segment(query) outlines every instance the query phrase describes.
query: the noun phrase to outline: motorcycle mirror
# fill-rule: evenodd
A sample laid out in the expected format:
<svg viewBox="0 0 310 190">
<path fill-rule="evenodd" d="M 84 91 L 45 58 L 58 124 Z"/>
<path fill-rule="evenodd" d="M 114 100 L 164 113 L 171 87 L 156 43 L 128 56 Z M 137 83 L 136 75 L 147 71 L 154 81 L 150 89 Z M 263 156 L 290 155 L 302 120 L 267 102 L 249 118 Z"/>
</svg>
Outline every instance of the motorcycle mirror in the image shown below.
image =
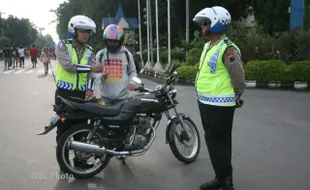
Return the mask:
<svg viewBox="0 0 310 190">
<path fill-rule="evenodd" d="M 170 76 L 172 73 L 173 75 L 173 73 L 175 69 L 175 64 L 173 62 L 169 70 L 169 72 Z"/>
<path fill-rule="evenodd" d="M 142 83 L 141 79 L 140 79 L 136 77 L 134 77 L 133 80 L 134 83 L 141 85 Z"/>
</svg>

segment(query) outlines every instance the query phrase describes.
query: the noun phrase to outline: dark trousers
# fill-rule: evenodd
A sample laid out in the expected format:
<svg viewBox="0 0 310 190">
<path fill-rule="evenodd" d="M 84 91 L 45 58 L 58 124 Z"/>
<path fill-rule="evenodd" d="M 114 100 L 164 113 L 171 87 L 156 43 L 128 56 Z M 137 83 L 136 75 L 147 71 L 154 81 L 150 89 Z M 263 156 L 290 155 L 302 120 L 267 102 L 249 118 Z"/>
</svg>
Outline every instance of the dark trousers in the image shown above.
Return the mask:
<svg viewBox="0 0 310 190">
<path fill-rule="evenodd" d="M 216 176 L 220 179 L 224 179 L 228 177 L 232 177 L 232 166 L 231 162 L 232 156 L 232 139 L 231 134 L 232 130 L 235 107 L 225 107 L 215 106 L 204 104 L 198 102 L 200 112 L 202 121 L 202 124 L 205 131 L 205 139 L 209 154 L 212 165 Z"/>
<path fill-rule="evenodd" d="M 20 57 L 20 67 L 22 67 L 23 66 L 24 68 L 24 61 L 25 57 Z"/>
<path fill-rule="evenodd" d="M 72 97 L 85 98 L 85 92 L 83 91 L 69 91 L 61 89 L 58 88 L 55 92 L 55 104 L 58 105 L 59 105 L 60 102 L 59 101 L 57 98 L 58 95 L 62 96 L 62 97 L 67 99 L 71 96 Z M 57 126 L 56 137 L 56 142 L 58 142 L 62 135 L 67 129 L 76 124 L 84 122 L 85 121 L 74 120 L 76 121 L 68 121 L 65 123 L 61 123 Z M 74 139 L 78 140 L 79 138 L 75 134 Z M 85 123 L 87 122 L 86 120 Z"/>
</svg>

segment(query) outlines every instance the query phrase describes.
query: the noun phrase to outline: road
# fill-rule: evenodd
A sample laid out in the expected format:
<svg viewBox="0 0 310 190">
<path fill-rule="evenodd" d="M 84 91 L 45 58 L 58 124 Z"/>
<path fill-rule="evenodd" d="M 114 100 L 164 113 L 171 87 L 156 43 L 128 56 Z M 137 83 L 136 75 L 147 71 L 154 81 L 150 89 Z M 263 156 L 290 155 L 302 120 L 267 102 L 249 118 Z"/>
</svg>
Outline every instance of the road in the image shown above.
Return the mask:
<svg viewBox="0 0 310 190">
<path fill-rule="evenodd" d="M 37 132 L 41 131 L 43 126 L 48 123 L 49 119 L 53 114 L 52 108 L 55 87 L 53 81 L 52 75 L 42 76 L 43 66 L 40 62 L 37 69 L 32 69 L 28 59 L 26 68 L 3 73 L 3 62 L 0 62 L 0 85 L 2 89 L 0 97 L 0 185 L 0 190 L 77 190 L 82 189 L 99 190 L 143 190 L 147 189 L 174 190 L 188 190 L 199 189 L 200 184 L 213 178 L 213 173 L 205 144 L 203 140 L 201 152 L 197 161 L 189 165 L 184 165 L 175 159 L 164 139 L 166 120 L 163 120 L 157 133 L 157 138 L 151 148 L 144 156 L 135 158 L 128 158 L 124 166 L 119 160 L 113 159 L 105 170 L 94 178 L 85 180 L 61 179 L 66 176 L 60 176 L 59 169 L 55 156 L 55 131 L 45 136 L 36 136 Z M 237 190 L 270 190 L 274 189 L 289 190 L 310 190 L 310 116 L 309 112 L 310 102 L 310 93 L 291 91 L 247 89 L 243 96 L 245 103 L 244 107 L 236 111 L 233 134 L 233 152 L 234 182 Z M 203 133 L 193 87 L 185 86 L 177 86 L 178 92 L 177 98 L 180 103 L 178 110 L 190 115 L 199 127 L 203 139 Z M 143 79 L 146 86 L 154 88 L 156 83 Z"/>
</svg>

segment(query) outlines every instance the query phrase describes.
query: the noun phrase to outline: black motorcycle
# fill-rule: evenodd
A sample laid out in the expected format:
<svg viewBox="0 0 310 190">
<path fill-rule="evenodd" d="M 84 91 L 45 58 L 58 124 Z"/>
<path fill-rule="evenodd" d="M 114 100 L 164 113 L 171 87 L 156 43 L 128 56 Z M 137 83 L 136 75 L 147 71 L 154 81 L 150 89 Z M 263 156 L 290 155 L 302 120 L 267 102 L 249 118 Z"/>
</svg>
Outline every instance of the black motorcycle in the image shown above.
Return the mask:
<svg viewBox="0 0 310 190">
<path fill-rule="evenodd" d="M 191 163 L 195 161 L 199 154 L 200 150 L 200 138 L 198 130 L 194 122 L 186 115 L 177 111 L 176 106 L 179 102 L 175 99 L 178 91 L 172 86 L 177 78 L 177 74 L 173 65 L 170 71 L 170 75 L 163 86 L 158 85 L 154 91 L 144 87 L 140 79 L 134 77 L 134 82 L 139 85 L 135 96 L 125 101 L 112 106 L 99 105 L 91 101 L 74 98 L 66 99 L 59 96 L 58 97 L 62 103 L 59 105 L 54 105 L 54 111 L 59 114 L 53 117 L 49 125 L 45 127 L 45 131 L 37 135 L 43 135 L 48 133 L 60 122 L 64 123 L 69 120 L 77 120 L 86 121 L 69 128 L 61 137 L 58 143 L 56 152 L 58 164 L 63 172 L 71 174 L 76 178 L 89 178 L 94 176 L 103 170 L 107 165 L 112 157 L 116 156 L 124 161 L 124 157 L 131 156 L 139 156 L 145 153 L 150 147 L 155 139 L 157 129 L 164 113 L 168 120 L 166 128 L 166 143 L 169 144 L 173 154 L 179 161 L 186 163 Z M 169 112 L 171 110 L 175 111 L 175 115 L 171 116 Z M 73 158 L 70 157 L 70 151 L 73 151 Z M 76 166 L 77 161 L 84 164 Z"/>
</svg>

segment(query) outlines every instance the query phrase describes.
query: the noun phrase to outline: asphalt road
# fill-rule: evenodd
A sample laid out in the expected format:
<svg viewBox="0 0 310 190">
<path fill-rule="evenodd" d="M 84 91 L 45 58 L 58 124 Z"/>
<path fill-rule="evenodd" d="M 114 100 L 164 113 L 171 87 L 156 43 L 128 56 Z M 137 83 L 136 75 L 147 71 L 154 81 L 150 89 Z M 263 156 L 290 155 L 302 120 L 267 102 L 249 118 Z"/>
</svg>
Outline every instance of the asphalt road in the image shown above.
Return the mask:
<svg viewBox="0 0 310 190">
<path fill-rule="evenodd" d="M 55 130 L 45 136 L 36 136 L 53 114 L 52 107 L 55 88 L 51 74 L 47 76 L 42 75 L 43 67 L 41 62 L 36 69 L 32 69 L 28 59 L 25 68 L 3 73 L 3 62 L 0 62 L 0 153 L 0 190 L 67 190 L 72 189 L 77 190 L 82 189 L 99 190 L 143 190 L 147 189 L 174 190 L 188 190 L 199 189 L 199 185 L 212 178 L 214 174 L 209 160 L 208 153 L 203 138 L 203 133 L 193 87 L 177 86 L 178 92 L 177 98 L 180 103 L 178 110 L 190 115 L 199 127 L 201 133 L 202 145 L 200 156 L 194 164 L 184 165 L 174 158 L 169 148 L 165 143 L 165 128 L 166 120 L 162 121 L 157 133 L 157 138 L 149 151 L 142 157 L 128 158 L 124 166 L 119 160 L 113 159 L 104 171 L 93 178 L 85 180 L 61 179 L 67 177 L 59 173 L 59 168 L 55 156 Z M 243 96 L 245 103 L 244 107 L 236 111 L 233 135 L 233 152 L 234 182 L 237 190 L 271 190 L 275 189 L 288 190 L 310 190 L 310 168 L 310 92 L 247 89 Z M 156 83 L 143 79 L 146 86 L 154 88 Z"/>
</svg>

